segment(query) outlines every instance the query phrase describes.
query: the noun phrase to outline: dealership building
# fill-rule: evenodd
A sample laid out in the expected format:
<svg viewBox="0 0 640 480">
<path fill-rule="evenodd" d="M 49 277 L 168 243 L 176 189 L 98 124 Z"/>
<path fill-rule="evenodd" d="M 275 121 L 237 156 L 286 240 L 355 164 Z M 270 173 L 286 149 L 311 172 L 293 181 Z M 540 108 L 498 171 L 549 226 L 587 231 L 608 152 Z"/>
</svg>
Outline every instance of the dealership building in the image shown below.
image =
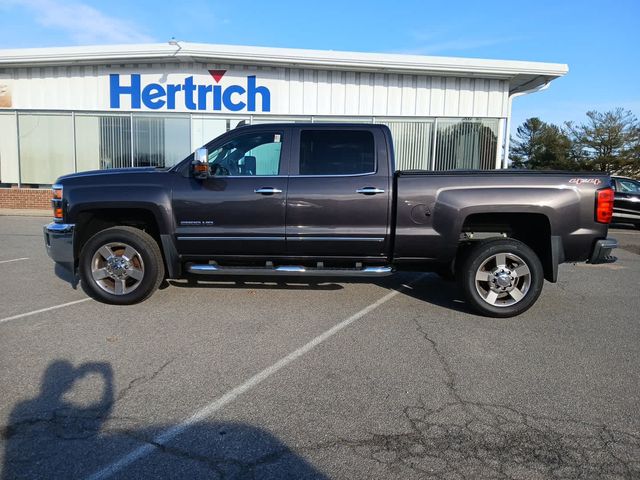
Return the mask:
<svg viewBox="0 0 640 480">
<path fill-rule="evenodd" d="M 552 80 L 568 73 L 567 65 L 534 62 L 435 57 L 378 53 L 364 53 L 218 45 L 171 42 L 163 44 L 76 47 L 0 50 L 0 189 L 33 189 L 51 184 L 57 176 L 75 171 L 156 165 L 171 166 L 216 136 L 243 123 L 288 122 L 371 122 L 388 124 L 394 136 L 397 168 L 440 170 L 461 168 L 492 169 L 507 165 L 510 115 L 512 98 L 545 88 Z"/>
</svg>

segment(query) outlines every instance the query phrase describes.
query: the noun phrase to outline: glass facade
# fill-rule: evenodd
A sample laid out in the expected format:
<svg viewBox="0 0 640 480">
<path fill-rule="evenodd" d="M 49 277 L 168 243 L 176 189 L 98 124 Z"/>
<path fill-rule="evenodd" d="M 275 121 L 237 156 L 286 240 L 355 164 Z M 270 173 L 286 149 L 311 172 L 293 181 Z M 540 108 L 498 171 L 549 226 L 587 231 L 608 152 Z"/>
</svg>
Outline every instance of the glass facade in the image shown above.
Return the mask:
<svg viewBox="0 0 640 480">
<path fill-rule="evenodd" d="M 74 150 L 73 117 L 69 114 L 18 114 L 20 175 L 22 183 L 35 184 L 51 183 L 61 172 L 75 172 Z"/>
<path fill-rule="evenodd" d="M 213 115 L 163 114 L 133 114 L 9 112 L 0 112 L 0 184 L 49 185 L 60 175 L 80 171 L 126 167 L 171 166 L 185 157 L 196 148 L 243 123 L 294 122 L 342 122 L 383 123 L 389 127 L 393 135 L 397 170 L 493 169 L 499 167 L 497 158 L 502 141 L 500 129 L 502 118 L 443 118 L 325 117 L 293 116 L 279 118 L 262 116 L 246 117 L 221 117 Z"/>
</svg>

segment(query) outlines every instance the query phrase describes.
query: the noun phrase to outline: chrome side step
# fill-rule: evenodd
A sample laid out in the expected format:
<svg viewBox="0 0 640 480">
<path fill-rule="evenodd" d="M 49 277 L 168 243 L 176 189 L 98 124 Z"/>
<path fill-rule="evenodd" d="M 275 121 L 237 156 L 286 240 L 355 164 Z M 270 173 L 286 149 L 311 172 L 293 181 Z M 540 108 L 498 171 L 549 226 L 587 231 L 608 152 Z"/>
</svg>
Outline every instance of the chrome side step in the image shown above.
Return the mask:
<svg viewBox="0 0 640 480">
<path fill-rule="evenodd" d="M 191 273 L 204 275 L 263 276 L 309 276 L 332 277 L 377 277 L 389 275 L 393 273 L 393 268 L 389 266 L 383 266 L 356 268 L 351 269 L 347 268 L 315 268 L 291 265 L 272 267 L 225 267 L 213 264 L 202 264 L 186 263 L 186 270 Z"/>
</svg>

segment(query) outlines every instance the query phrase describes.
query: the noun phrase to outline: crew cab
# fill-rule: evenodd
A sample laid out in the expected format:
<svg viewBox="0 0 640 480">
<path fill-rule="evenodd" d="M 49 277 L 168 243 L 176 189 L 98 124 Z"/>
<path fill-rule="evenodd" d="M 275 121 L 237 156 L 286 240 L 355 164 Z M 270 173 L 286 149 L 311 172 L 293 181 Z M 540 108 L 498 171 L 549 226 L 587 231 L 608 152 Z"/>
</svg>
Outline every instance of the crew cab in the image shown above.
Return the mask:
<svg viewBox="0 0 640 480">
<path fill-rule="evenodd" d="M 519 314 L 535 304 L 545 280 L 556 282 L 560 262 L 612 262 L 616 241 L 606 237 L 613 207 L 613 192 L 608 175 L 593 173 L 498 171 L 396 171 L 391 131 L 382 124 L 265 124 L 239 127 L 216 138 L 172 168 L 118 169 L 86 172 L 60 177 L 53 187 L 54 222 L 44 227 L 46 248 L 52 259 L 78 274 L 85 292 L 100 301 L 113 304 L 131 304 L 148 298 L 165 278 L 175 279 L 188 275 L 234 275 L 340 277 L 356 276 L 379 277 L 401 270 L 432 271 L 457 279 L 470 306 L 486 316 L 507 317 Z"/>
</svg>

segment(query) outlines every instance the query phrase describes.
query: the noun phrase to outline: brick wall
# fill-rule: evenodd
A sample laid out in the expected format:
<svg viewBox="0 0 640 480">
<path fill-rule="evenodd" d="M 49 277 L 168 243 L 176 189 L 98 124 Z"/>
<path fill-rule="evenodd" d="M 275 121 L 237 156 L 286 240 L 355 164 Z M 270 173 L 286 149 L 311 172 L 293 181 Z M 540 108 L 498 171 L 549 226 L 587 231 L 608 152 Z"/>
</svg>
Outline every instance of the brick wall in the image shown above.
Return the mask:
<svg viewBox="0 0 640 480">
<path fill-rule="evenodd" d="M 0 188 L 0 208 L 19 209 L 50 209 L 52 195 L 50 189 L 46 188 L 39 189 L 35 188 Z"/>
</svg>

